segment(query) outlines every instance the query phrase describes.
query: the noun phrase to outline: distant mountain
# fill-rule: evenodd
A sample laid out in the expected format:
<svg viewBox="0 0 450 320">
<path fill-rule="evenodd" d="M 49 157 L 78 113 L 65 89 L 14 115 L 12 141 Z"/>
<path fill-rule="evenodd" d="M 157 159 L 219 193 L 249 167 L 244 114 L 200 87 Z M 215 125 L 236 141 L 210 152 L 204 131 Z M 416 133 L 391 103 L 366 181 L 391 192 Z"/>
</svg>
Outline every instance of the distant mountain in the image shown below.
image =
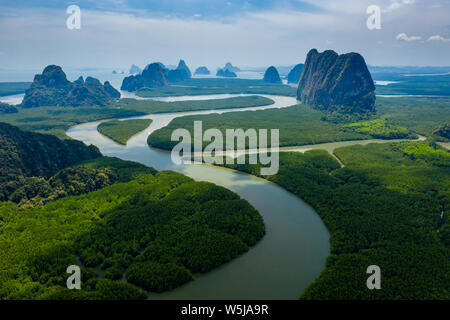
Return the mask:
<svg viewBox="0 0 450 320">
<path fill-rule="evenodd" d="M 113 70 L 112 73 L 113 74 L 115 75 L 119 73 L 115 70 Z"/>
<path fill-rule="evenodd" d="M 142 69 L 137 66 L 138 65 L 132 64 L 129 71 L 130 74 L 133 75 L 142 73 Z"/>
<path fill-rule="evenodd" d="M 18 109 L 15 107 L 6 103 L 0 102 L 0 114 L 5 114 L 18 113 Z"/>
<path fill-rule="evenodd" d="M 55 136 L 23 131 L 15 127 L 5 123 L 0 123 L 0 167 L 0 201 L 8 200 L 9 196 L 13 194 L 18 188 L 27 183 L 27 177 L 42 177 L 47 178 L 64 168 L 78 163 L 82 161 L 101 157 L 101 154 L 95 146 L 88 147 L 79 141 L 73 140 L 60 140 Z"/>
<path fill-rule="evenodd" d="M 187 75 L 189 79 L 192 75 L 190 70 L 186 64 L 184 60 L 180 60 L 178 65 L 177 70 L 185 70 Z"/>
<path fill-rule="evenodd" d="M 316 49 L 312 49 L 308 54 L 299 83 L 297 94 L 297 98 L 304 103 L 328 109 L 334 109 L 331 107 L 349 107 L 352 111 L 374 111 L 375 107 L 375 88 L 373 80 L 363 57 L 357 53 L 350 53 L 339 55 L 330 49 L 320 54 Z"/>
<path fill-rule="evenodd" d="M 265 72 L 264 76 L 263 81 L 271 83 L 278 83 L 278 84 L 282 83 L 282 82 L 277 69 L 273 66 L 270 66 Z"/>
<path fill-rule="evenodd" d="M 228 70 L 229 69 L 219 69 L 216 74 L 216 76 L 225 77 L 233 78 L 237 77 L 236 73 Z"/>
<path fill-rule="evenodd" d="M 197 68 L 194 74 L 197 75 L 209 75 L 210 73 L 209 69 L 205 66 L 202 66 Z"/>
<path fill-rule="evenodd" d="M 303 70 L 304 65 L 302 64 L 297 64 L 289 73 L 287 77 L 288 83 L 293 83 L 298 84 L 301 74 Z"/>
<path fill-rule="evenodd" d="M 240 68 L 237 67 L 232 65 L 231 62 L 228 62 L 223 69 L 226 70 L 230 71 L 231 72 L 239 72 L 241 71 Z"/>
<path fill-rule="evenodd" d="M 168 85 L 167 77 L 160 63 L 153 63 L 146 66 L 146 67 L 142 73 L 134 76 L 129 76 L 123 79 L 121 90 L 125 90 L 131 92 L 136 91 L 144 87 L 152 88 L 155 87 L 162 87 Z"/>
<path fill-rule="evenodd" d="M 44 106 L 103 106 L 109 104 L 115 98 L 120 97 L 120 93 L 111 91 L 112 87 L 106 90 L 99 80 L 91 77 L 87 77 L 84 83 L 82 76 L 74 82 L 67 81 L 66 75 L 60 67 L 55 65 L 50 65 L 45 68 L 42 74 L 36 75 L 30 88 L 25 92 L 25 96 L 21 105 L 24 108 L 30 108 Z"/>
</svg>

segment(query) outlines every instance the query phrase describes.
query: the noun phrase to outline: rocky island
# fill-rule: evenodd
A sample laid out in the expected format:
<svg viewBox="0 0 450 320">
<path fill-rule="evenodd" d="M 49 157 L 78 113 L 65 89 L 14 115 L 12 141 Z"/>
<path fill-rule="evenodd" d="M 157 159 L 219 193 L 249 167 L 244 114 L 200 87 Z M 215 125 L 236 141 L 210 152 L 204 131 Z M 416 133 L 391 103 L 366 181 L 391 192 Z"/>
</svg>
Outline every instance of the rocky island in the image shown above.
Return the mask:
<svg viewBox="0 0 450 320">
<path fill-rule="evenodd" d="M 216 76 L 222 77 L 226 77 L 233 78 L 237 77 L 236 73 L 231 71 L 227 69 L 218 69 Z"/>
<path fill-rule="evenodd" d="M 281 84 L 282 82 L 277 69 L 274 66 L 270 66 L 265 72 L 264 76 L 263 81 L 271 83 L 276 83 Z"/>
<path fill-rule="evenodd" d="M 301 74 L 303 70 L 304 65 L 302 64 L 297 64 L 289 73 L 287 77 L 288 83 L 293 83 L 298 84 Z"/>
<path fill-rule="evenodd" d="M 145 87 L 153 88 L 154 87 L 162 87 L 168 85 L 168 81 L 165 73 L 160 63 L 152 63 L 147 66 L 141 74 L 129 76 L 123 79 L 121 90 L 125 90 L 131 92 L 138 90 Z"/>
<path fill-rule="evenodd" d="M 37 74 L 30 88 L 25 92 L 25 96 L 21 105 L 24 108 L 30 108 L 44 106 L 104 106 L 110 103 L 115 99 L 120 98 L 120 93 L 108 83 L 103 84 L 97 79 L 89 77 L 84 82 L 82 77 L 78 78 L 75 82 L 70 82 L 67 78 L 61 67 L 54 65 L 49 65 L 44 70 L 42 74 Z"/>
<path fill-rule="evenodd" d="M 142 69 L 137 66 L 138 65 L 132 64 L 129 71 L 129 74 L 133 75 L 142 73 Z"/>
<path fill-rule="evenodd" d="M 197 68 L 194 74 L 195 75 L 209 75 L 210 73 L 209 69 L 205 66 L 201 66 Z"/>
<path fill-rule="evenodd" d="M 339 55 L 330 49 L 320 54 L 316 49 L 312 49 L 308 54 L 299 83 L 297 93 L 297 99 L 303 103 L 309 104 L 327 110 L 339 109 L 354 112 L 375 110 L 375 86 L 364 59 L 359 53 L 350 53 Z"/>
<path fill-rule="evenodd" d="M 231 72 L 239 72 L 241 71 L 239 67 L 233 66 L 231 62 L 227 62 L 224 68 L 222 69 L 227 70 L 229 70 Z"/>
</svg>

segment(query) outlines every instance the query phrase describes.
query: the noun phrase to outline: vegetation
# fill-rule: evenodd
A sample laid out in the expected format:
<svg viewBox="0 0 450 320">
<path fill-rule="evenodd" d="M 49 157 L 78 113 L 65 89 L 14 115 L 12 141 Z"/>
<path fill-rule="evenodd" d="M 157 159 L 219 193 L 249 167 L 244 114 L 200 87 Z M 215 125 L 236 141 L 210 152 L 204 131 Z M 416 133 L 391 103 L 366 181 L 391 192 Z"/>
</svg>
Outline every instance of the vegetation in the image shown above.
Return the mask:
<svg viewBox="0 0 450 320">
<path fill-rule="evenodd" d="M 433 75 L 405 76 L 402 74 L 378 74 L 375 79 L 383 80 L 398 81 L 386 86 L 377 86 L 376 93 L 383 95 L 425 95 L 446 96 L 450 96 L 450 74 L 446 75 Z M 442 72 L 448 72 L 448 70 L 443 70 Z M 413 74 L 417 72 L 409 72 Z"/>
<path fill-rule="evenodd" d="M 153 292 L 161 292 L 170 290 L 187 282 L 193 280 L 191 273 L 184 267 L 171 263 L 165 263 L 163 264 L 150 261 L 132 264 L 127 271 L 127 280 L 132 283 Z"/>
<path fill-rule="evenodd" d="M 126 110 L 113 107 L 42 107 L 38 108 L 18 108 L 20 113 L 2 115 L 1 120 L 18 127 L 23 130 L 39 132 L 54 135 L 61 139 L 67 139 L 65 132 L 72 126 L 82 123 L 111 118 L 122 118 L 134 116 L 143 115 L 143 113 L 130 110 Z"/>
<path fill-rule="evenodd" d="M 173 130 L 180 128 L 187 128 L 193 137 L 193 124 L 195 120 L 203 120 L 203 130 L 216 127 L 224 133 L 226 128 L 259 129 L 280 129 L 280 146 L 293 146 L 328 142 L 377 138 L 387 139 L 408 138 L 413 138 L 417 137 L 415 133 L 430 137 L 435 128 L 441 123 L 450 121 L 450 115 L 447 111 L 450 107 L 450 99 L 444 98 L 378 98 L 377 103 L 377 114 L 368 116 L 369 120 L 356 122 L 359 117 L 333 118 L 337 121 L 329 121 L 331 113 L 313 109 L 305 105 L 298 105 L 282 109 L 272 109 L 255 112 L 235 112 L 218 115 L 189 116 L 175 119 L 167 126 L 152 133 L 148 140 L 151 146 L 163 149 L 170 150 L 179 142 L 170 141 Z M 204 146 L 209 143 L 205 142 Z"/>
<path fill-rule="evenodd" d="M 30 87 L 31 83 L 29 82 L 0 82 L 0 96 L 5 96 L 19 94 L 23 93 Z"/>
<path fill-rule="evenodd" d="M 123 118 L 153 113 L 173 112 L 244 107 L 250 107 L 273 104 L 273 101 L 263 97 L 253 96 L 251 97 L 239 97 L 235 98 L 200 101 L 165 102 L 150 100 L 145 100 L 123 99 L 110 106 L 98 107 L 51 107 L 29 108 L 19 108 L 19 113 L 1 115 L 1 120 L 18 127 L 23 130 L 52 134 L 61 139 L 68 138 L 65 133 L 70 127 L 82 123 L 113 118 Z"/>
<path fill-rule="evenodd" d="M 223 94 L 270 94 L 296 97 L 296 88 L 288 85 L 276 84 L 267 83 L 261 80 L 257 80 L 221 78 L 204 78 L 202 79 L 190 79 L 177 83 L 177 85 L 173 85 L 160 88 L 148 88 L 138 91 L 137 95 L 144 97 L 180 96 L 187 95 Z"/>
<path fill-rule="evenodd" d="M 192 279 L 192 273 L 209 271 L 243 253 L 263 237 L 265 230 L 262 218 L 249 203 L 228 190 L 206 182 L 196 182 L 185 176 L 172 172 L 159 172 L 142 165 L 113 158 L 100 157 L 97 148 L 84 146 L 80 141 L 61 141 L 52 136 L 26 132 L 2 123 L 1 139 L 2 173 L 2 200 L 13 200 L 0 202 L 0 299 L 143 299 L 147 295 L 143 289 L 159 292 L 172 289 Z M 83 278 L 82 291 L 65 290 L 66 268 L 74 264 L 81 265 Z M 121 281 L 125 274 L 138 287 Z"/>
<path fill-rule="evenodd" d="M 235 194 L 223 188 L 204 182 L 195 182 L 185 176 L 171 172 L 162 172 L 155 175 L 141 175 L 127 183 L 118 183 L 84 195 L 68 197 L 47 203 L 42 206 L 29 209 L 18 215 L 16 205 L 4 201 L 0 205 L 0 292 L 0 299 L 13 299 L 49 297 L 57 299 L 63 298 L 68 294 L 62 288 L 65 284 L 67 266 L 75 263 L 78 255 L 83 265 L 82 273 L 88 274 L 88 280 L 83 282 L 83 290 L 88 293 L 88 298 L 95 298 L 108 292 L 98 293 L 98 275 L 90 271 L 92 266 L 103 270 L 106 278 L 112 280 L 121 279 L 125 272 L 129 273 L 130 281 L 155 292 L 169 290 L 191 279 L 191 272 L 205 272 L 233 258 L 247 250 L 264 235 L 264 224 L 257 211 Z M 127 287 L 129 291 L 138 292 L 134 287 Z"/>
<path fill-rule="evenodd" d="M 11 105 L 4 103 L 0 102 L 0 114 L 6 114 L 17 113 L 18 111 L 19 110 L 15 107 Z"/>
<path fill-rule="evenodd" d="M 302 295 L 302 299 L 450 299 L 450 271 L 448 263 L 450 256 L 449 240 L 450 172 L 448 161 L 450 154 L 424 142 L 404 142 L 391 144 L 370 144 L 366 146 L 354 146 L 337 149 L 335 153 L 345 165 L 342 169 L 334 158 L 324 151 L 316 150 L 301 153 L 280 153 L 280 169 L 277 175 L 265 177 L 300 197 L 313 206 L 325 223 L 331 234 L 331 253 L 319 278 L 310 285 Z M 368 290 L 366 286 L 366 268 L 374 264 L 380 266 L 382 274 L 382 290 Z M 258 165 L 231 165 L 235 169 L 258 175 L 259 171 Z M 437 154 L 446 161 L 435 163 Z"/>
<path fill-rule="evenodd" d="M 438 136 L 440 141 L 441 140 L 448 141 L 450 138 L 450 126 L 449 124 L 446 124 L 442 125 L 433 130 L 432 135 L 433 133 L 434 137 Z"/>
<path fill-rule="evenodd" d="M 62 141 L 53 136 L 21 131 L 17 128 L 4 123 L 0 123 L 0 161 L 2 165 L 0 168 L 0 201 L 4 201 L 9 199 L 17 202 L 23 198 L 28 198 L 24 195 L 34 196 L 49 187 L 45 180 L 31 178 L 34 177 L 49 178 L 60 170 L 69 166 L 76 164 L 81 161 L 100 157 L 101 155 L 97 148 L 93 146 L 86 147 L 82 142 L 68 140 Z"/>
<path fill-rule="evenodd" d="M 410 134 L 409 134 L 407 128 L 403 127 L 389 123 L 386 119 L 378 119 L 374 120 L 354 123 L 344 126 L 344 127 L 359 133 L 365 133 L 370 135 L 375 138 L 384 139 L 395 139 L 414 138 L 418 137 Z"/>
<path fill-rule="evenodd" d="M 127 142 L 131 137 L 147 128 L 151 124 L 152 120 L 148 119 L 136 119 L 132 120 L 127 120 L 123 121 L 113 120 L 101 123 L 96 129 L 102 134 L 121 144 L 126 145 Z"/>
<path fill-rule="evenodd" d="M 304 105 L 298 105 L 287 108 L 281 109 L 272 109 L 255 112 L 233 112 L 220 115 L 215 114 L 198 116 L 189 116 L 175 119 L 167 126 L 154 132 L 148 137 L 148 142 L 151 146 L 163 149 L 171 150 L 179 141 L 171 141 L 171 135 L 173 131 L 178 128 L 185 128 L 191 132 L 191 137 L 193 137 L 193 125 L 195 120 L 202 120 L 203 130 L 211 128 L 217 128 L 225 135 L 226 129 L 234 128 L 235 129 L 241 128 L 245 130 L 250 128 L 259 129 L 280 129 L 280 146 L 291 146 L 311 144 L 336 141 L 366 139 L 372 137 L 368 133 L 349 130 L 344 130 L 343 124 L 335 124 L 322 120 L 323 113 L 308 106 Z M 209 142 L 204 142 L 205 146 Z"/>
<path fill-rule="evenodd" d="M 274 101 L 268 98 L 259 96 L 245 96 L 243 97 L 237 97 L 222 99 L 214 99 L 208 100 L 167 102 L 152 100 L 121 99 L 117 106 L 122 109 L 129 109 L 137 112 L 150 113 L 180 112 L 185 111 L 213 110 L 218 109 L 224 109 L 241 108 L 263 106 L 274 104 Z"/>
<path fill-rule="evenodd" d="M 430 138 L 435 128 L 444 123 L 450 122 L 450 98 L 433 98 L 419 97 L 387 98 L 377 97 L 377 117 L 388 119 L 390 123 L 404 127 L 405 127 L 410 131 Z"/>
</svg>

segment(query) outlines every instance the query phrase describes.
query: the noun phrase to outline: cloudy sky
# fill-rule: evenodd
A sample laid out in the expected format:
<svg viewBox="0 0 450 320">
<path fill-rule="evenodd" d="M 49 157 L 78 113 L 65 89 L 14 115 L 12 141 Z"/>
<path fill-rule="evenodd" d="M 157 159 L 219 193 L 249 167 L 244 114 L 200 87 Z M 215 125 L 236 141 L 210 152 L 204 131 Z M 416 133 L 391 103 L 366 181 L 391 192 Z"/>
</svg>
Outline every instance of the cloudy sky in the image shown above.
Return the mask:
<svg viewBox="0 0 450 320">
<path fill-rule="evenodd" d="M 77 1 L 45 0 L 0 0 L 0 68 L 19 69 L 41 68 L 49 63 L 73 67 L 93 67 L 128 68 L 133 63 L 143 66 L 154 61 L 161 61 L 167 64 L 176 64 L 181 57 L 192 67 L 203 65 L 216 67 L 230 61 L 239 66 L 289 65 L 303 62 L 309 49 L 333 49 L 340 53 L 353 51 L 361 53 L 370 65 L 450 65 L 450 0 L 227 0 L 223 1 L 215 0 L 81 0 Z M 67 29 L 67 6 L 74 4 L 81 8 L 81 29 Z M 365 24 L 369 16 L 366 12 L 369 5 L 379 6 L 381 13 L 381 29 L 369 30 Z"/>
</svg>

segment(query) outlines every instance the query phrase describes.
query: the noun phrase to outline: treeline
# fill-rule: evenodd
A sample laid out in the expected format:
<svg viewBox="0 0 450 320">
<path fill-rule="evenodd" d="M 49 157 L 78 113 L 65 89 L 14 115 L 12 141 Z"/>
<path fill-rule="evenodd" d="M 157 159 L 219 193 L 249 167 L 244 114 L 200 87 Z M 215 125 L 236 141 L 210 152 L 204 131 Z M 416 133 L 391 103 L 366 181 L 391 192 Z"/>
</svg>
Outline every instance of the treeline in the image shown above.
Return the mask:
<svg viewBox="0 0 450 320">
<path fill-rule="evenodd" d="M 247 202 L 228 190 L 206 182 L 196 182 L 185 176 L 173 172 L 143 173 L 136 169 L 130 181 L 116 183 L 93 192 L 48 202 L 41 206 L 27 209 L 23 214 L 18 214 L 16 205 L 10 202 L 0 202 L 0 299 L 144 299 L 147 291 L 158 292 L 169 290 L 191 280 L 193 272 L 207 272 L 246 251 L 265 234 L 264 222 L 258 212 Z M 101 158 L 97 160 L 80 164 L 77 168 L 85 167 L 91 169 L 108 168 L 115 173 L 115 181 L 124 181 L 131 175 L 129 163 L 114 158 Z M 82 266 L 82 291 L 65 289 L 66 267 L 73 264 Z M 128 283 L 123 283 L 122 279 L 128 279 Z"/>
<path fill-rule="evenodd" d="M 432 148 L 426 152 L 422 142 L 410 142 L 397 144 L 372 144 L 365 146 L 355 146 L 337 149 L 336 154 L 345 164 L 344 169 L 325 151 L 309 151 L 304 154 L 296 153 L 280 153 L 280 169 L 277 175 L 267 178 L 300 197 L 313 206 L 329 229 L 331 237 L 331 254 L 327 260 L 326 267 L 317 279 L 302 294 L 302 299 L 449 299 L 450 270 L 447 265 L 450 260 L 449 238 L 450 224 L 448 217 L 450 202 L 450 168 L 448 163 L 435 163 Z M 382 290 L 368 290 L 366 286 L 367 277 L 366 270 L 369 265 L 377 265 L 381 268 Z M 260 173 L 256 165 L 233 165 L 232 168 L 255 174 Z M 421 149 L 420 157 L 411 157 L 410 149 Z"/>
<path fill-rule="evenodd" d="M 148 119 L 134 119 L 132 120 L 123 120 L 125 121 L 113 120 L 109 121 L 100 123 L 97 128 L 98 132 L 118 143 L 124 145 L 126 145 L 127 142 L 131 137 L 147 128 L 151 124 L 152 120 Z"/>
<path fill-rule="evenodd" d="M 33 193 L 32 189 L 39 188 L 43 181 L 39 179 L 28 179 L 34 177 L 49 178 L 60 170 L 85 160 L 97 158 L 102 155 L 95 146 L 86 147 L 82 142 L 70 140 L 66 140 L 62 141 L 54 136 L 22 131 L 20 129 L 4 123 L 0 123 L 0 161 L 2 164 L 0 168 L 0 201 L 8 200 L 18 189 L 22 188 L 23 190 L 18 192 L 24 193 L 27 188 Z M 17 203 L 17 194 L 13 197 Z"/>
</svg>

